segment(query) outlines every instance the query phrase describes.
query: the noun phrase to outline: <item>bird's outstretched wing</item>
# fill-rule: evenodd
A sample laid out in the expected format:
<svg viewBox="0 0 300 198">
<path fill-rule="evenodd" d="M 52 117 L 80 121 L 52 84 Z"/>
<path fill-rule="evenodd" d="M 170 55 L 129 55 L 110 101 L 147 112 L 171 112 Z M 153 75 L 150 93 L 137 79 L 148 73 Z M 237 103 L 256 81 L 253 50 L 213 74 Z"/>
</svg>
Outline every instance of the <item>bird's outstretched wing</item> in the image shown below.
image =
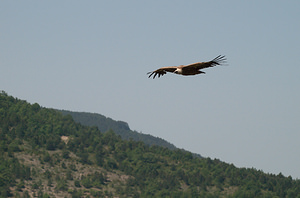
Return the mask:
<svg viewBox="0 0 300 198">
<path fill-rule="evenodd" d="M 220 55 L 218 56 L 212 60 L 208 62 L 199 62 L 187 65 L 186 65 L 182 68 L 183 70 L 191 68 L 194 68 L 198 70 L 206 68 L 213 67 L 217 65 L 221 65 L 221 64 L 225 63 L 226 59 L 225 56 Z"/>
<path fill-rule="evenodd" d="M 174 72 L 177 68 L 176 66 L 173 66 L 169 67 L 163 67 L 156 70 L 152 72 L 148 72 L 147 74 L 151 74 L 147 77 L 150 78 L 154 73 L 153 80 L 158 74 L 158 77 L 163 76 L 165 74 L 167 73 L 165 72 Z"/>
</svg>

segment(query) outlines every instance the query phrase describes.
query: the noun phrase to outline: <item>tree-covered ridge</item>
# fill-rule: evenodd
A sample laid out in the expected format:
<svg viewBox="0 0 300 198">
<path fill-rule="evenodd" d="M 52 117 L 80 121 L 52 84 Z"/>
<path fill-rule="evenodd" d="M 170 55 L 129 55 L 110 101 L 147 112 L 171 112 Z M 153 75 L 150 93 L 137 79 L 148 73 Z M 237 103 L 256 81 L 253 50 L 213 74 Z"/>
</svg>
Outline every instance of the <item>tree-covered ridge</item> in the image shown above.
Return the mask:
<svg viewBox="0 0 300 198">
<path fill-rule="evenodd" d="M 146 134 L 140 133 L 136 131 L 132 131 L 129 127 L 128 123 L 127 123 L 123 121 L 116 121 L 112 119 L 96 113 L 79 112 L 75 112 L 64 110 L 57 110 L 63 113 L 63 115 L 71 115 L 74 120 L 86 126 L 97 126 L 98 128 L 101 132 L 105 132 L 111 130 L 113 130 L 116 134 L 121 136 L 123 138 L 121 139 L 129 140 L 131 139 L 135 141 L 141 141 L 148 145 L 156 145 L 166 147 L 170 149 L 176 149 L 176 147 L 172 144 L 158 137 L 156 137 Z"/>
<path fill-rule="evenodd" d="M 264 173 L 255 169 L 237 168 L 233 165 L 208 158 L 195 158 L 191 153 L 180 150 L 171 150 L 164 147 L 146 145 L 142 142 L 123 140 L 112 131 L 101 133 L 97 127 L 87 127 L 74 122 L 71 116 L 64 116 L 57 111 L 41 107 L 37 104 L 30 104 L 25 101 L 14 98 L 2 92 L 0 97 L 0 197 L 28 197 L 32 196 L 41 197 L 80 197 L 84 196 L 97 197 L 298 197 L 300 193 L 300 182 L 289 177 L 285 177 L 281 174 L 277 175 Z"/>
</svg>

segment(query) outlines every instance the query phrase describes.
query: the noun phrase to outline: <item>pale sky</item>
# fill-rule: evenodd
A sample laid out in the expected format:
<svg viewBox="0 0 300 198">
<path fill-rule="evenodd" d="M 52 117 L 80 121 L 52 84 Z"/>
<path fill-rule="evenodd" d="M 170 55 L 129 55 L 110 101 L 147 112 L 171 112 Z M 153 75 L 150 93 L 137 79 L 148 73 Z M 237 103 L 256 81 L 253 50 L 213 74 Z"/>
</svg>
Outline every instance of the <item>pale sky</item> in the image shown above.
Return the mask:
<svg viewBox="0 0 300 198">
<path fill-rule="evenodd" d="M 163 138 L 178 147 L 200 154 L 205 157 L 216 158 L 239 167 L 252 167 L 265 172 L 300 178 L 300 67 L 298 58 L 300 50 L 300 0 L 284 1 L 220 1 L 130 1 L 61 1 L 0 1 L 0 89 L 15 97 L 50 108 L 99 113 L 113 119 L 127 122 L 132 130 Z M 205 69 L 206 75 L 184 76 L 168 74 L 158 79 L 149 79 L 145 73 L 164 66 L 174 66 L 210 60 L 221 54 L 227 57 L 227 66 L 217 67 Z"/>
</svg>

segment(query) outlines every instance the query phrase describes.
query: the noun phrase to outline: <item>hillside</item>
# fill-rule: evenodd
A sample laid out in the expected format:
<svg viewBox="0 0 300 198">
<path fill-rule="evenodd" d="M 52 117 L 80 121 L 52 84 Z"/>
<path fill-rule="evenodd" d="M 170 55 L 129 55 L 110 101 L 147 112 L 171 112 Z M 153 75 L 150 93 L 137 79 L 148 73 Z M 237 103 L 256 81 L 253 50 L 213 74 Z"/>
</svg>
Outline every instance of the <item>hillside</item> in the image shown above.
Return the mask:
<svg viewBox="0 0 300 198">
<path fill-rule="evenodd" d="M 122 139 L 129 140 L 131 139 L 135 141 L 141 141 L 148 145 L 153 145 L 162 146 L 171 149 L 176 149 L 176 147 L 172 144 L 158 137 L 156 137 L 146 134 L 140 133 L 136 131 L 132 131 L 129 127 L 128 123 L 127 123 L 123 121 L 116 121 L 110 118 L 104 116 L 100 114 L 83 112 L 75 112 L 63 110 L 57 110 L 64 114 L 65 115 L 71 115 L 74 120 L 75 121 L 81 123 L 82 125 L 89 126 L 96 126 L 102 132 L 106 132 L 110 130 L 114 131 L 117 135 L 121 135 Z"/>
<path fill-rule="evenodd" d="M 0 96 L 0 197 L 112 197 L 296 197 L 300 197 L 300 181 L 281 175 L 268 174 L 255 169 L 237 168 L 232 164 L 228 164 L 216 159 L 204 158 L 196 158 L 190 153 L 177 149 L 173 150 L 163 147 L 146 145 L 145 143 L 131 140 L 123 140 L 111 130 L 103 133 L 96 127 L 88 127 L 75 122 L 71 116 L 65 116 L 55 110 L 44 108 L 37 104 L 30 104 L 23 100 L 17 99 L 2 92 Z"/>
</svg>

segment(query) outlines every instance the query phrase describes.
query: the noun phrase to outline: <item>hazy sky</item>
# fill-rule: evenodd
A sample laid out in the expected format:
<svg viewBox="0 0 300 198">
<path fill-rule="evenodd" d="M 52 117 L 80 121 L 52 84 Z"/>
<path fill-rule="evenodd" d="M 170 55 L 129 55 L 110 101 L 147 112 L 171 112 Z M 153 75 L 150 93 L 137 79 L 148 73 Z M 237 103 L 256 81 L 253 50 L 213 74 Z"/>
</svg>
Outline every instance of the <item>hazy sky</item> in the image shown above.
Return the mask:
<svg viewBox="0 0 300 198">
<path fill-rule="evenodd" d="M 240 167 L 253 167 L 265 172 L 300 178 L 300 67 L 299 63 L 300 43 L 300 0 L 282 1 L 177 1 L 173 0 L 165 1 L 53 1 L 0 1 L 0 89 L 15 97 L 50 108 L 99 113 L 116 120 L 127 121 L 131 129 L 165 139 L 178 147 L 200 154 L 205 157 L 217 158 Z M 158 79 L 149 79 L 146 73 L 163 66 L 172 66 L 210 60 L 220 54 L 227 56 L 227 66 L 204 69 L 206 75 L 190 76 L 183 76 L 168 74 Z"/>
</svg>

